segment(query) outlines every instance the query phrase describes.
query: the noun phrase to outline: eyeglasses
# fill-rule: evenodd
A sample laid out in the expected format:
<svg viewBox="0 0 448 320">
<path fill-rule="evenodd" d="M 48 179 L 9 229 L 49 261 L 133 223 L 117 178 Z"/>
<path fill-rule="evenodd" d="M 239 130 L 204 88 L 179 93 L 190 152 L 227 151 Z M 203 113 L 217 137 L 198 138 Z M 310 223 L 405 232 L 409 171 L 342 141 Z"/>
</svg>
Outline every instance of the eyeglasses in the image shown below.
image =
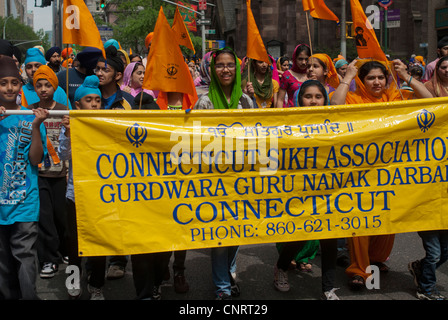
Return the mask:
<svg viewBox="0 0 448 320">
<path fill-rule="evenodd" d="M 101 71 L 103 73 L 108 73 L 112 70 L 109 68 L 103 68 L 97 67 L 93 70 L 95 74 L 99 73 Z"/>
<path fill-rule="evenodd" d="M 215 65 L 215 69 L 218 70 L 224 70 L 226 67 L 228 70 L 232 70 L 236 68 L 236 64 L 232 63 L 227 65 L 221 64 L 219 64 Z"/>
</svg>

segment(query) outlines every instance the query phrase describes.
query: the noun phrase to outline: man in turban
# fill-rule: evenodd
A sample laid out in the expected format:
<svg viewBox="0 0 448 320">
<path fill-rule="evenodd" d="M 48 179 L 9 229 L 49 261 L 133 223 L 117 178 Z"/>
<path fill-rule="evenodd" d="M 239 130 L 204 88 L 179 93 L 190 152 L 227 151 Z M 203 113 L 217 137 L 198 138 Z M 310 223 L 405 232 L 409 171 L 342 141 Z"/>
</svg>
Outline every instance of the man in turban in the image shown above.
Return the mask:
<svg viewBox="0 0 448 320">
<path fill-rule="evenodd" d="M 437 44 L 437 52 L 438 58 L 427 65 L 426 68 L 425 73 L 422 79 L 423 82 L 430 80 L 434 72 L 435 66 L 440 58 L 441 58 L 448 55 L 448 36 L 445 36 L 439 40 Z"/>
<path fill-rule="evenodd" d="M 46 61 L 48 61 L 47 65 L 56 73 L 60 72 L 61 71 L 66 69 L 61 66 L 61 49 L 58 47 L 52 47 L 45 53 L 45 57 Z"/>
<path fill-rule="evenodd" d="M 130 94 L 121 90 L 118 84 L 123 75 L 124 69 L 124 65 L 122 60 L 118 55 L 117 49 L 113 46 L 106 47 L 106 58 L 100 56 L 95 69 L 95 73 L 99 79 L 100 83 L 100 88 L 102 95 L 102 109 L 132 109 L 134 105 L 134 97 Z"/>
<path fill-rule="evenodd" d="M 59 72 L 57 75 L 59 81 L 59 85 L 63 90 L 68 91 L 69 99 L 72 106 L 73 106 L 75 101 L 74 98 L 77 88 L 83 84 L 86 77 L 93 74 L 93 70 L 95 67 L 98 60 L 102 55 L 102 51 L 100 49 L 92 47 L 86 47 L 80 52 L 76 55 L 76 59 L 80 62 L 76 67 L 68 68 L 69 85 L 67 85 L 67 76 L 66 72 Z"/>
</svg>

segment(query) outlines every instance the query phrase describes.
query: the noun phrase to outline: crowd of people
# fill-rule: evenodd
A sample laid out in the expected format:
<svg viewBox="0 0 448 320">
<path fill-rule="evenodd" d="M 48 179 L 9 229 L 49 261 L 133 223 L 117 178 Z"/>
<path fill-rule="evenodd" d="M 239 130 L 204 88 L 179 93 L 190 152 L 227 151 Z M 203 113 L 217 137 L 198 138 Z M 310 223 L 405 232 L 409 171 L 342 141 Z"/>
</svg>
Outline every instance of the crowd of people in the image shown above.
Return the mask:
<svg viewBox="0 0 448 320">
<path fill-rule="evenodd" d="M 2 167 L 0 201 L 0 299 L 38 299 L 35 280 L 38 274 L 42 279 L 52 279 L 61 263 L 74 265 L 88 273 L 87 287 L 93 301 L 104 299 L 103 290 L 105 279 L 117 279 L 124 276 L 127 264 L 131 260 L 136 299 L 160 299 L 160 285 L 170 272 L 168 265 L 172 254 L 175 292 L 188 292 L 189 285 L 184 273 L 187 251 L 164 252 L 126 256 L 88 257 L 84 265 L 78 254 L 76 213 L 71 156 L 70 121 L 69 116 L 57 117 L 49 115 L 49 110 L 160 109 L 158 100 L 163 93 L 142 88 L 147 58 L 126 53 L 115 39 L 104 43 L 106 58 L 99 49 L 88 47 L 77 53 L 71 49 L 33 47 L 27 50 L 23 63 L 20 52 L 8 40 L 0 40 L 0 162 Z M 208 53 L 198 61 L 186 59 L 198 93 L 198 100 L 192 109 L 233 109 L 288 108 L 382 102 L 448 96 L 448 36 L 438 41 L 438 58 L 426 65 L 423 57 L 414 55 L 405 63 L 399 59 L 389 60 L 398 79 L 393 79 L 385 62 L 359 59 L 348 61 L 341 55 L 333 59 L 325 53 L 313 53 L 308 44 L 299 43 L 289 57 L 270 57 L 271 63 L 238 56 L 228 47 Z M 334 285 L 335 268 L 338 261 L 344 260 L 350 287 L 354 290 L 362 289 L 369 274 L 366 270 L 369 265 L 377 265 L 382 273 L 388 271 L 387 260 L 394 245 L 394 235 L 286 242 L 277 244 L 279 256 L 273 271 L 273 287 L 282 292 L 289 291 L 288 272 L 291 268 L 309 271 L 319 249 L 322 257 L 322 300 L 338 300 Z M 436 287 L 435 269 L 448 259 L 448 230 L 418 232 L 427 255 L 408 264 L 415 281 L 417 298 L 429 300 L 445 300 Z M 211 248 L 211 265 L 216 299 L 225 300 L 239 295 L 240 288 L 236 280 L 238 246 Z M 177 110 L 182 107 L 182 93 L 169 93 L 167 109 Z M 81 296 L 81 286 L 71 286 L 68 290 L 69 297 L 75 299 Z M 33 115 L 1 115 L 8 110 L 32 110 Z M 150 41 L 144 43 L 150 51 Z"/>
</svg>

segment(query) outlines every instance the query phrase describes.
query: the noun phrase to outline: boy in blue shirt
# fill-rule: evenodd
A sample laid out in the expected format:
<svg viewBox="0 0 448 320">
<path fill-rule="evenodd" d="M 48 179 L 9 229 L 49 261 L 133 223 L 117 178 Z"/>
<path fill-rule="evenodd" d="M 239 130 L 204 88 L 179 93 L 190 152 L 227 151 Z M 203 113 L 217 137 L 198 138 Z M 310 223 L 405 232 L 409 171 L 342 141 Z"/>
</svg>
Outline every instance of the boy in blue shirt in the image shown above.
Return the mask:
<svg viewBox="0 0 448 320">
<path fill-rule="evenodd" d="M 38 164 L 42 162 L 47 153 L 45 128 L 43 122 L 48 116 L 48 110 L 38 108 L 33 110 L 34 115 L 13 115 L 7 116 L 1 115 L 8 110 L 29 110 L 16 103 L 17 96 L 22 88 L 22 80 L 15 63 L 11 57 L 3 56 L 0 61 L 0 192 L 0 300 L 23 299 L 38 299 L 36 291 L 36 254 L 35 243 L 38 235 L 39 201 L 38 176 Z"/>
<path fill-rule="evenodd" d="M 65 161 L 69 161 L 69 169 L 66 196 L 67 218 L 67 232 L 69 264 L 76 266 L 81 270 L 81 263 L 82 257 L 78 257 L 78 240 L 75 199 L 73 179 L 73 174 L 69 116 L 62 117 L 62 126 L 59 138 L 59 146 L 58 155 L 61 160 Z M 74 96 L 75 108 L 85 110 L 99 110 L 101 107 L 101 93 L 98 87 L 99 81 L 97 76 L 93 75 L 86 77 L 82 85 L 76 91 Z M 104 285 L 105 277 L 106 257 L 102 256 L 98 257 L 89 257 L 88 260 L 91 272 L 88 281 L 88 289 L 91 300 L 104 300 L 102 289 Z M 81 297 L 82 292 L 80 283 L 74 283 L 73 287 L 68 288 L 68 294 L 71 299 L 77 299 Z"/>
</svg>

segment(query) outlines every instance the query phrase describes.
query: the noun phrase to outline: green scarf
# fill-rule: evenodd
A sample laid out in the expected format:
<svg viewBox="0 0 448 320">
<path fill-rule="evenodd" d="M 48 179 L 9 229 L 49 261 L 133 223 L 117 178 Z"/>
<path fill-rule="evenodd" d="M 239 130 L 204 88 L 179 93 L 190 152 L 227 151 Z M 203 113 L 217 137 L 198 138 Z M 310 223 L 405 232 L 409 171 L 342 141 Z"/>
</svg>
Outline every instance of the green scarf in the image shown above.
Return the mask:
<svg viewBox="0 0 448 320">
<path fill-rule="evenodd" d="M 216 53 L 212 54 L 211 63 L 210 61 L 211 81 L 209 87 L 209 91 L 208 96 L 212 103 L 215 109 L 237 109 L 239 101 L 243 93 L 241 87 L 241 77 L 240 66 L 239 61 L 235 53 L 227 47 L 223 49 L 229 49 L 233 54 L 235 58 L 236 63 L 235 74 L 235 79 L 233 85 L 230 102 L 228 102 L 220 83 L 215 69 L 215 57 Z"/>
<path fill-rule="evenodd" d="M 252 59 L 250 59 L 251 66 L 250 71 L 250 80 L 252 81 L 253 89 L 254 87 L 254 92 L 256 96 L 263 100 L 268 100 L 273 97 L 273 92 L 272 71 L 270 67 L 269 66 L 266 73 L 262 84 L 259 83 L 255 75 L 256 71 L 255 61 Z"/>
</svg>

